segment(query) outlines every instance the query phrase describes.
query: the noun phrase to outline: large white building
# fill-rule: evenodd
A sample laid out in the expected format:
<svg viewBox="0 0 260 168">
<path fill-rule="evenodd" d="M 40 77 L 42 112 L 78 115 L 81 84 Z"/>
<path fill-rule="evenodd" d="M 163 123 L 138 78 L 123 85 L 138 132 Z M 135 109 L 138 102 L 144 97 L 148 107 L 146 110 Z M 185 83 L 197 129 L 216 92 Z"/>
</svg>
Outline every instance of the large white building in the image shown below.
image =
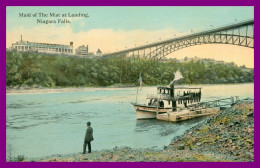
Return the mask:
<svg viewBox="0 0 260 168">
<path fill-rule="evenodd" d="M 55 44 L 45 43 L 41 43 L 25 41 L 22 39 L 22 35 L 21 38 L 21 40 L 15 43 L 12 43 L 12 45 L 10 48 L 11 50 L 22 51 L 30 51 L 43 53 L 58 54 L 65 54 L 72 55 L 73 53 L 73 42 L 70 42 L 70 45 Z"/>
</svg>

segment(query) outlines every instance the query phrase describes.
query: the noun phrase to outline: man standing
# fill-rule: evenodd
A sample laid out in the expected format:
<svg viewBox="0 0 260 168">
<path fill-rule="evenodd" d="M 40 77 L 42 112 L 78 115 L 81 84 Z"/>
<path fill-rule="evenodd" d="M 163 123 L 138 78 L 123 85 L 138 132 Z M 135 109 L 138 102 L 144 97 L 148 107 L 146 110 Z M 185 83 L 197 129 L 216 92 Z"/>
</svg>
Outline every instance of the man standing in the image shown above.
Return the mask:
<svg viewBox="0 0 260 168">
<path fill-rule="evenodd" d="M 83 150 L 83 154 L 87 153 L 86 152 L 86 145 L 88 145 L 88 153 L 91 153 L 91 141 L 94 140 L 93 137 L 93 130 L 91 126 L 90 127 L 91 123 L 89 122 L 87 122 L 87 128 L 84 141 Z"/>
</svg>

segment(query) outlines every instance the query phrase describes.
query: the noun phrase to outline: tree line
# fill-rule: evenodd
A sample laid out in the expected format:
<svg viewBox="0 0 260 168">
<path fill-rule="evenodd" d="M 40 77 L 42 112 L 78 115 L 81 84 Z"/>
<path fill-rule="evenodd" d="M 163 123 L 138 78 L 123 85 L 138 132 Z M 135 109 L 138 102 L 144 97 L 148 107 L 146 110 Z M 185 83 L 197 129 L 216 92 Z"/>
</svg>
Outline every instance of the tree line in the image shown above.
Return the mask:
<svg viewBox="0 0 260 168">
<path fill-rule="evenodd" d="M 121 84 L 124 85 L 138 85 L 139 74 L 141 73 L 143 84 L 148 85 L 168 85 L 173 78 L 173 73 L 180 69 L 184 79 L 179 82 L 182 84 L 216 84 L 239 83 L 254 82 L 254 69 L 247 68 L 244 66 L 240 66 L 240 67 L 233 63 L 220 63 L 215 61 L 201 60 L 186 60 L 182 62 L 175 60 L 169 60 L 157 61 L 122 57 L 113 57 L 96 59 L 80 58 L 76 58 L 61 56 L 51 56 L 38 53 L 22 53 L 10 51 L 7 51 L 6 56 L 6 84 L 8 87 L 23 86 L 28 86 L 32 87 L 36 86 L 49 87 L 86 86 L 108 86 Z"/>
</svg>

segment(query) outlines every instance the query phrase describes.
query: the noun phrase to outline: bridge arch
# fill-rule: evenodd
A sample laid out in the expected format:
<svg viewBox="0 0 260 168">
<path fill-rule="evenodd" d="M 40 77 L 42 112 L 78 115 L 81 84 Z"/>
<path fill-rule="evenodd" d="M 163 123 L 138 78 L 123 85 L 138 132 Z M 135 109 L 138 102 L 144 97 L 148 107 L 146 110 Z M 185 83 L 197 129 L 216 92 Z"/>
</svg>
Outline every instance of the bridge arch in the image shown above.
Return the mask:
<svg viewBox="0 0 260 168">
<path fill-rule="evenodd" d="M 141 58 L 156 59 L 160 59 L 178 50 L 189 47 L 197 45 L 210 44 L 223 44 L 234 45 L 251 48 L 254 48 L 254 20 L 250 20 L 230 25 L 217 28 L 210 30 L 192 34 L 159 42 L 133 48 L 112 53 L 108 54 L 104 54 L 104 56 L 108 55 L 113 56 L 126 55 Z"/>
<path fill-rule="evenodd" d="M 251 37 L 233 35 L 221 34 L 211 34 L 209 35 L 205 35 L 181 40 L 172 42 L 173 43 L 168 43 L 156 48 L 156 49 L 144 56 L 147 58 L 151 59 L 155 59 L 154 58 L 160 59 L 178 50 L 193 46 L 207 44 L 225 44 L 234 45 L 251 48 L 254 48 L 254 39 Z"/>
<path fill-rule="evenodd" d="M 146 55 L 144 56 L 147 58 L 152 59 L 156 59 L 154 58 L 160 59 L 178 50 L 193 46 L 207 44 L 225 44 L 234 45 L 251 48 L 254 48 L 254 39 L 252 36 L 223 33 L 219 32 L 221 33 L 217 33 L 198 35 L 192 36 L 175 41 L 170 42 L 162 45 L 158 47 L 154 50 Z"/>
</svg>

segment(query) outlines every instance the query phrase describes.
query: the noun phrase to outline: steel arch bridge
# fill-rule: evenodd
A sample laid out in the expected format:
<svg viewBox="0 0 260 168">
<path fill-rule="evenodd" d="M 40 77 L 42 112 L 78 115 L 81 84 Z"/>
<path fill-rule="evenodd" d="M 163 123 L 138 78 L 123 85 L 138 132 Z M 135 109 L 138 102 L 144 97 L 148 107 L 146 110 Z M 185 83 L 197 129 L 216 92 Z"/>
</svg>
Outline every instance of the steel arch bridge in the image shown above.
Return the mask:
<svg viewBox="0 0 260 168">
<path fill-rule="evenodd" d="M 155 60 L 160 59 L 178 50 L 192 46 L 206 44 L 225 44 L 242 46 L 243 47 L 254 48 L 254 20 L 248 20 L 242 22 L 212 29 L 210 30 L 200 32 L 188 35 L 159 42 L 145 45 L 133 48 L 105 54 L 103 55 L 104 57 L 115 56 L 119 56 L 134 57 L 150 59 Z"/>
</svg>

